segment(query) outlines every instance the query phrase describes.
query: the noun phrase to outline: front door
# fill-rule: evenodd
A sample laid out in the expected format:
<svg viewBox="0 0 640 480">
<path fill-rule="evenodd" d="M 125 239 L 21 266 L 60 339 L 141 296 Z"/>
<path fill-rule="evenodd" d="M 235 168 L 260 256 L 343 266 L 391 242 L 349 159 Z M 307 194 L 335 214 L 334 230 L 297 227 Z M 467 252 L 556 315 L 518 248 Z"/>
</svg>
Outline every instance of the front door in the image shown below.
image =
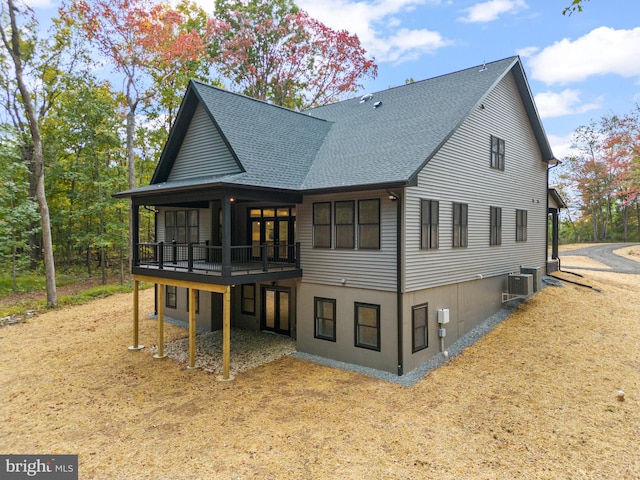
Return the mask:
<svg viewBox="0 0 640 480">
<path fill-rule="evenodd" d="M 262 290 L 262 296 L 263 302 L 261 326 L 263 330 L 285 335 L 290 335 L 290 289 L 282 287 L 269 287 L 265 286 Z"/>
</svg>

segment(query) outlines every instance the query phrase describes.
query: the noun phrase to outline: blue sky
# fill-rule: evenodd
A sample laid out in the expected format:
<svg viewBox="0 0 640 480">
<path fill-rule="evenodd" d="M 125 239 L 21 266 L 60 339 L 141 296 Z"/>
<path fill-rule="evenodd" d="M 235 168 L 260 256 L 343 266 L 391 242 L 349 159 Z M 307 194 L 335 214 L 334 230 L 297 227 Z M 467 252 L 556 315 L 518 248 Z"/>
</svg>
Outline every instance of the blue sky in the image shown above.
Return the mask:
<svg viewBox="0 0 640 480">
<path fill-rule="evenodd" d="M 584 2 L 583 12 L 563 17 L 562 12 L 569 0 L 298 0 L 298 5 L 331 28 L 344 29 L 358 35 L 369 55 L 375 57 L 379 69 L 377 79 L 365 83 L 365 91 L 376 91 L 403 84 L 407 78 L 421 80 L 515 55 L 520 56 L 545 129 L 556 157 L 561 159 L 570 152 L 571 135 L 576 128 L 604 115 L 630 112 L 640 100 L 640 0 L 592 0 Z M 55 15 L 56 0 L 30 0 L 40 16 Z M 207 11 L 213 10 L 213 0 L 196 0 Z"/>
<path fill-rule="evenodd" d="M 419 80 L 458 70 L 514 55 L 520 55 L 545 129 L 557 158 L 561 158 L 568 154 L 571 134 L 579 126 L 611 113 L 628 113 L 640 99 L 640 2 L 636 0 L 592 0 L 585 2 L 583 12 L 564 17 L 561 12 L 570 0 L 343 0 L 298 0 L 298 5 L 334 29 L 345 29 L 357 34 L 368 52 L 375 57 L 379 67 L 378 79 L 367 83 L 367 89 L 373 91 L 401 84 L 408 78 Z"/>
</svg>

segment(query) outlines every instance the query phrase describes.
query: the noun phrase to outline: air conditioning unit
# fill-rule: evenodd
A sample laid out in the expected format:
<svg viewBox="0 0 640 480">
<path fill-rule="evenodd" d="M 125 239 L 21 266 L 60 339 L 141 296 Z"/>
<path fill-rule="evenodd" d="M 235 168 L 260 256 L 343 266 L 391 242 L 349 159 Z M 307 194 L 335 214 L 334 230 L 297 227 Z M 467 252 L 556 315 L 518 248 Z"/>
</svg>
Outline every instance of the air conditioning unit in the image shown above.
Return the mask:
<svg viewBox="0 0 640 480">
<path fill-rule="evenodd" d="M 510 274 L 508 277 L 508 292 L 510 295 L 525 296 L 531 295 L 533 292 L 533 275 L 529 274 Z"/>
<path fill-rule="evenodd" d="M 528 274 L 533 275 L 533 293 L 541 291 L 542 287 L 542 276 L 540 267 L 527 267 L 521 266 L 520 271 L 521 274 Z"/>
</svg>

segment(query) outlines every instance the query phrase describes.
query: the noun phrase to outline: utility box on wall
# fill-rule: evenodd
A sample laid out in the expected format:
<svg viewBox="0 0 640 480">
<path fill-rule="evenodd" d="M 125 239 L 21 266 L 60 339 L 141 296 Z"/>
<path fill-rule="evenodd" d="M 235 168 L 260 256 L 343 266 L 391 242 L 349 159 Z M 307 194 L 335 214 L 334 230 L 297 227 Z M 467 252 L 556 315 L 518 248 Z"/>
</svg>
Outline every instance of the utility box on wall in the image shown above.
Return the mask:
<svg viewBox="0 0 640 480">
<path fill-rule="evenodd" d="M 438 309 L 437 313 L 438 321 L 439 324 L 445 324 L 449 323 L 449 309 L 445 309 L 441 308 L 442 309 Z"/>
<path fill-rule="evenodd" d="M 533 293 L 541 291 L 542 287 L 542 278 L 541 271 L 540 267 L 527 267 L 521 266 L 520 273 L 524 274 L 528 274 L 533 276 Z"/>
</svg>

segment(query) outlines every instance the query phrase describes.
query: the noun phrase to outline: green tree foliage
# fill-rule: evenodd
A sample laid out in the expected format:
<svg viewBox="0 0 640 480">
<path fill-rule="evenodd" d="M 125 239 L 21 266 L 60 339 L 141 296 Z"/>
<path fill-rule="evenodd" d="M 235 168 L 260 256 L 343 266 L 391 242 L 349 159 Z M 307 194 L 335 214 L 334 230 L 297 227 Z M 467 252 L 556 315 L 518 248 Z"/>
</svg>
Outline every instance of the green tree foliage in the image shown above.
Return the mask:
<svg viewBox="0 0 640 480">
<path fill-rule="evenodd" d="M 29 243 L 29 238 L 39 228 L 38 219 L 38 205 L 28 195 L 29 173 L 26 165 L 20 161 L 19 147 L 13 142 L 11 136 L 0 134 L 0 239 L 0 262 L 10 265 L 14 293 L 18 292 L 16 277 L 19 271 L 23 271 L 30 266 Z"/>
<path fill-rule="evenodd" d="M 45 168 L 40 123 L 48 109 L 47 100 L 38 104 L 38 98 L 29 80 L 33 80 L 31 70 L 47 74 L 42 80 L 46 86 L 54 85 L 56 76 L 55 61 L 53 65 L 40 61 L 43 57 L 35 33 L 33 13 L 28 7 L 19 8 L 13 0 L 3 0 L 0 6 L 0 18 L 3 22 L 0 26 L 0 37 L 9 67 L 4 69 L 9 75 L 8 88 L 15 84 L 15 92 L 7 102 L 16 109 L 10 114 L 15 115 L 14 125 L 23 133 L 23 161 L 29 165 L 31 174 L 31 187 L 35 193 L 39 209 L 42 235 L 42 251 L 45 268 L 47 299 L 47 306 L 54 308 L 57 304 L 55 265 L 51 233 L 50 214 L 45 188 Z M 45 98 L 51 99 L 53 96 L 45 90 Z"/>
<path fill-rule="evenodd" d="M 97 83 L 90 78 L 68 77 L 66 92 L 48 118 L 43 128 L 49 158 L 53 168 L 48 178 L 52 207 L 54 215 L 52 222 L 55 234 L 57 251 L 63 256 L 67 265 L 74 263 L 78 257 L 84 257 L 88 273 L 92 274 L 92 264 L 97 259 L 104 281 L 106 281 L 106 268 L 109 252 L 120 253 L 123 240 L 126 248 L 126 232 L 127 216 L 111 197 L 113 193 L 127 188 L 127 169 L 124 153 L 118 132 L 124 128 L 122 117 L 114 114 L 118 109 L 117 96 L 105 82 Z"/>
</svg>

